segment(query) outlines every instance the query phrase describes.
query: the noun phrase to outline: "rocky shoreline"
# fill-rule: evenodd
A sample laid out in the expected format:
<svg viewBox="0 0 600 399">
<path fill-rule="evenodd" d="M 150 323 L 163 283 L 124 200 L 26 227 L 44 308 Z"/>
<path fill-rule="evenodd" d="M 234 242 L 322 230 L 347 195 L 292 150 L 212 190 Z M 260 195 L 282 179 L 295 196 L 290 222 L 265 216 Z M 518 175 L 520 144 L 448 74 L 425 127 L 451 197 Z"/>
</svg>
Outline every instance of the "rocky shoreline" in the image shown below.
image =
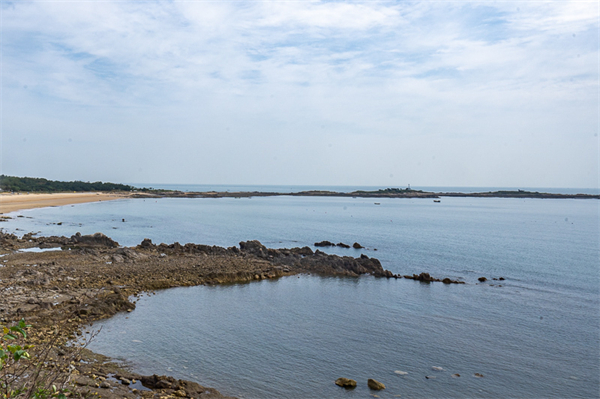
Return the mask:
<svg viewBox="0 0 600 399">
<path fill-rule="evenodd" d="M 30 233 L 22 237 L 0 232 L 0 324 L 8 325 L 23 318 L 36 329 L 38 339 L 43 343 L 59 325 L 70 340 L 85 334 L 85 330 L 96 321 L 135 309 L 136 297 L 160 289 L 188 286 L 243 283 L 300 274 L 312 274 L 324 276 L 356 277 L 367 274 L 382 278 L 405 278 L 427 283 L 464 284 L 463 281 L 433 278 L 427 273 L 401 276 L 384 269 L 379 261 L 363 254 L 359 257 L 331 255 L 308 247 L 285 249 L 270 249 L 256 241 L 241 242 L 239 246 L 227 248 L 196 244 L 155 244 L 148 238 L 135 247 L 122 247 L 104 234 L 40 237 Z M 71 390 L 74 396 L 88 396 L 95 393 L 110 398 L 157 397 L 223 398 L 219 392 L 190 381 L 177 380 L 167 376 L 142 376 L 125 369 L 104 356 L 84 350 L 65 372 L 72 385 Z M 339 245 L 324 240 L 319 246 Z M 355 242 L 354 248 L 363 247 Z"/>
<path fill-rule="evenodd" d="M 194 244 L 154 244 L 147 238 L 135 247 L 121 247 L 113 240 L 101 233 L 85 236 L 78 234 L 69 237 L 35 237 L 32 233 L 20 237 L 0 232 L 0 320 L 2 325 L 9 325 L 23 318 L 36 329 L 35 337 L 41 342 L 47 341 L 59 325 L 69 339 L 75 339 L 94 322 L 135 308 L 135 298 L 143 293 L 173 287 L 241 283 L 298 274 L 356 277 L 365 273 L 380 277 L 399 277 L 384 269 L 378 260 L 364 255 L 357 257 L 330 255 L 309 248 L 273 249 L 267 248 L 257 241 L 241 242 L 239 247 L 226 248 Z M 104 356 L 85 350 L 77 355 L 77 360 L 64 370 L 71 384 L 70 389 L 73 397 L 96 395 L 109 398 L 160 397 L 221 398 L 221 394 L 213 389 L 204 387 L 194 382 L 178 380 L 167 376 L 142 376 L 122 368 Z M 55 363 L 50 362 L 48 367 L 58 367 L 61 349 L 55 349 Z"/>
</svg>

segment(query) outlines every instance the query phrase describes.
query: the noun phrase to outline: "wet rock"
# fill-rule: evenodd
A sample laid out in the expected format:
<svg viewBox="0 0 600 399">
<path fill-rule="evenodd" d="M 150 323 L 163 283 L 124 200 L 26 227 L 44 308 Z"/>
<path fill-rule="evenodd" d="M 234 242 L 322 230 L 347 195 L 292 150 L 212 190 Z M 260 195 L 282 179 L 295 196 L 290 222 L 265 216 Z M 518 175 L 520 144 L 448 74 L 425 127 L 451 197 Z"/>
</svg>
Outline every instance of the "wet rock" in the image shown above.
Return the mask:
<svg viewBox="0 0 600 399">
<path fill-rule="evenodd" d="M 439 281 L 439 279 L 436 279 L 430 276 L 430 274 L 425 272 L 423 272 L 418 275 L 417 274 L 409 275 L 405 275 L 404 277 L 408 279 L 411 279 L 423 282 L 428 282 Z"/>
<path fill-rule="evenodd" d="M 320 241 L 322 242 L 314 243 L 315 248 L 316 247 L 326 247 L 335 246 L 335 244 L 329 241 Z"/>
<path fill-rule="evenodd" d="M 453 373 L 451 377 L 457 378 L 460 377 L 460 374 L 456 373 L 454 375 Z"/>
<path fill-rule="evenodd" d="M 487 278 L 485 277 L 482 277 L 478 278 L 479 283 L 480 282 L 484 282 L 487 281 Z"/>
<path fill-rule="evenodd" d="M 443 371 L 443 368 L 438 366 L 432 366 L 432 368 L 431 366 L 432 370 L 437 371 Z"/>
<path fill-rule="evenodd" d="M 434 376 L 425 376 L 426 379 L 436 379 L 436 377 Z"/>
<path fill-rule="evenodd" d="M 506 279 L 503 277 L 501 277 L 497 280 L 503 281 Z"/>
<path fill-rule="evenodd" d="M 337 385 L 344 388 L 351 389 L 355 388 L 357 386 L 357 382 L 354 380 L 346 378 L 341 377 L 336 380 L 335 383 Z"/>
<path fill-rule="evenodd" d="M 156 248 L 156 244 L 155 246 L 150 239 L 146 238 L 140 243 L 139 247 L 145 249 L 152 249 Z"/>
<path fill-rule="evenodd" d="M 351 246 L 356 249 L 360 249 L 365 248 L 362 245 L 356 242 Z"/>
<path fill-rule="evenodd" d="M 110 389 L 111 387 L 111 386 L 107 381 L 103 381 L 100 385 L 99 387 L 105 389 Z"/>
<path fill-rule="evenodd" d="M 368 379 L 368 387 L 373 390 L 380 390 L 385 389 L 385 385 L 382 383 L 373 379 Z"/>
<path fill-rule="evenodd" d="M 479 373 L 474 373 L 474 376 L 478 378 L 482 378 L 484 377 L 483 374 Z"/>
<path fill-rule="evenodd" d="M 344 243 L 340 242 L 341 243 L 335 244 L 339 247 L 346 248 L 350 248 L 350 246 Z"/>
<path fill-rule="evenodd" d="M 96 233 L 92 235 L 82 235 L 78 231 L 75 235 L 71 236 L 70 243 L 79 246 L 107 247 L 111 248 L 115 248 L 119 246 L 118 243 L 102 233 Z"/>
<path fill-rule="evenodd" d="M 258 257 L 265 258 L 268 256 L 268 249 L 257 240 L 253 240 L 251 241 L 241 242 L 239 243 L 241 251 L 247 253 L 254 255 Z"/>
</svg>

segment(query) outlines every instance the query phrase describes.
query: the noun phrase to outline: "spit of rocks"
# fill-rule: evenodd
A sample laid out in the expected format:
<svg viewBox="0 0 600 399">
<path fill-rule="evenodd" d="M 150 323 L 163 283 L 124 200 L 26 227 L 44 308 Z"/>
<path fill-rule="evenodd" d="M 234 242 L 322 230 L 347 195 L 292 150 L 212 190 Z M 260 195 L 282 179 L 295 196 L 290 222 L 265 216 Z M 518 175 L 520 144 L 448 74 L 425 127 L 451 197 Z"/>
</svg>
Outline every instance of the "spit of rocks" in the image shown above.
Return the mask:
<svg viewBox="0 0 600 399">
<path fill-rule="evenodd" d="M 189 243 L 155 244 L 147 238 L 135 247 L 120 247 L 118 243 L 102 233 L 90 235 L 76 234 L 70 237 L 38 237 L 30 232 L 21 238 L 0 231 L 0 323 L 6 326 L 23 318 L 35 328 L 37 340 L 43 341 L 52 335 L 58 326 L 73 338 L 82 334 L 81 329 L 100 319 L 111 317 L 117 313 L 131 311 L 135 308 L 135 298 L 145 292 L 180 286 L 241 283 L 298 274 L 353 277 L 368 274 L 378 277 L 398 277 L 382 267 L 380 261 L 363 254 L 359 257 L 331 255 L 308 247 L 284 249 L 269 249 L 257 241 L 240 242 L 239 247 L 227 248 Z M 81 362 L 68 369 L 73 386 L 73 396 L 88 396 L 97 394 L 105 398 L 164 397 L 223 398 L 217 391 L 189 381 L 178 380 L 165 376 L 142 376 L 123 369 L 101 355 L 86 351 Z M 56 251 L 22 252 L 17 250 L 34 247 L 58 249 Z M 136 385 L 131 381 L 140 381 L 143 387 Z"/>
</svg>

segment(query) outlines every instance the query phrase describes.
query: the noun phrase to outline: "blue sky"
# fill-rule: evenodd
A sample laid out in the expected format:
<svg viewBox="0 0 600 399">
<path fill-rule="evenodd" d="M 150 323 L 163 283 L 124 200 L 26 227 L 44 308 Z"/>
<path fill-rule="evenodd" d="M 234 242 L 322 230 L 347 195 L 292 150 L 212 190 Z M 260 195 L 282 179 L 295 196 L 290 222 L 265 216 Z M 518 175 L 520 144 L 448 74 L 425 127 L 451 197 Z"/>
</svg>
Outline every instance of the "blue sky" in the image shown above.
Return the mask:
<svg viewBox="0 0 600 399">
<path fill-rule="evenodd" d="M 420 186 L 598 187 L 599 166 L 598 113 L 598 3 L 594 1 L 373 1 L 357 2 L 303 1 L 117 1 L 2 1 L 2 78 L 1 173 L 53 179 L 153 183 L 266 184 Z"/>
</svg>

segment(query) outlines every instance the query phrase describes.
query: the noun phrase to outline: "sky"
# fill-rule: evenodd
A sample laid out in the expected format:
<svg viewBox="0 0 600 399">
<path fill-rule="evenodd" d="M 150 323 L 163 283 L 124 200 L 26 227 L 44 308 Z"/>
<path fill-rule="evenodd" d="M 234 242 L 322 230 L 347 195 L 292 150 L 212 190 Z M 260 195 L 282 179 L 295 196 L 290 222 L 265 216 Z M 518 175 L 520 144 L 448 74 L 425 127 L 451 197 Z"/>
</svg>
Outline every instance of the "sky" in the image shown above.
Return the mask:
<svg viewBox="0 0 600 399">
<path fill-rule="evenodd" d="M 538 187 L 599 187 L 599 3 L 595 1 L 188 1 L 1 1 L 1 68 L 0 173 L 58 180 L 106 181 L 128 183 L 323 185 Z"/>
</svg>

